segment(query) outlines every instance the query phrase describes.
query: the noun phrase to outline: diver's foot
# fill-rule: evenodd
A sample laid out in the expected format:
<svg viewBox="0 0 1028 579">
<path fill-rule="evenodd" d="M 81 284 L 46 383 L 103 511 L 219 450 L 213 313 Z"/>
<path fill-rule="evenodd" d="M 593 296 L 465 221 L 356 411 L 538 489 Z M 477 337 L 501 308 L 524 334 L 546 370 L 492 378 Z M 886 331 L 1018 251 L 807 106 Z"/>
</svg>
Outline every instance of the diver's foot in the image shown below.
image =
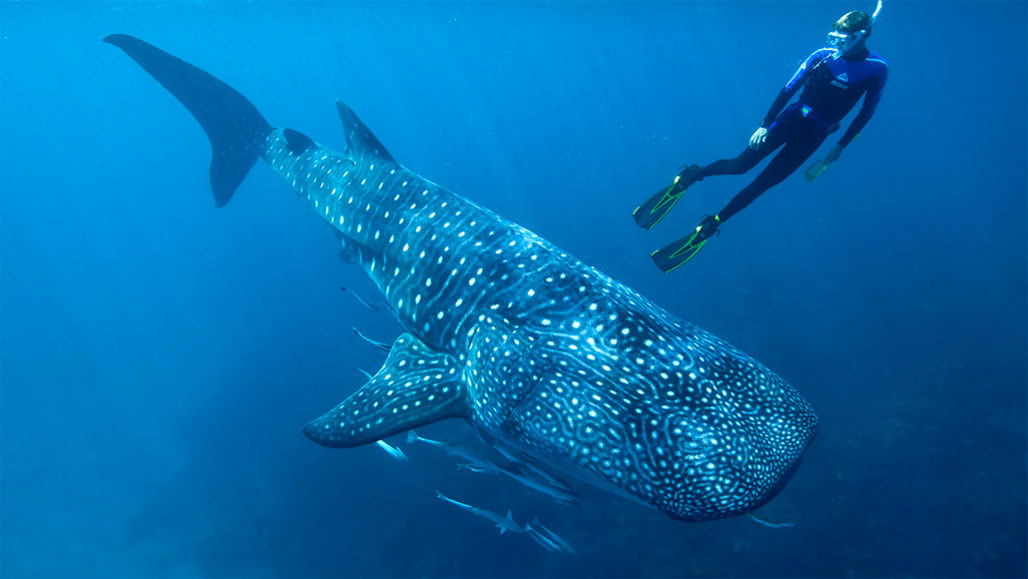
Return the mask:
<svg viewBox="0 0 1028 579">
<path fill-rule="evenodd" d="M 719 234 L 719 227 L 722 222 L 718 214 L 711 216 L 705 216 L 697 227 L 697 235 L 700 240 L 705 241 L 715 234 Z"/>
<path fill-rule="evenodd" d="M 689 165 L 677 175 L 670 186 L 660 190 L 643 204 L 635 209 L 633 216 L 639 226 L 651 230 L 663 217 L 667 215 L 680 199 L 687 188 L 697 181 L 702 180 L 701 168 L 697 165 Z"/>
</svg>

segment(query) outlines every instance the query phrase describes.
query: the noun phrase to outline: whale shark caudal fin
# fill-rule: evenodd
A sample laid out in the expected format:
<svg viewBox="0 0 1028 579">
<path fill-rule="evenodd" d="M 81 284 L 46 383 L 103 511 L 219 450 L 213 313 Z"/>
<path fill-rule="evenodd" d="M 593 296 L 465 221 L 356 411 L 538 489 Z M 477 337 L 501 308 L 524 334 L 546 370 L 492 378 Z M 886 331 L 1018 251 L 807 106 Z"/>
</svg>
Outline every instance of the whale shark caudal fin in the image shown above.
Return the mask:
<svg viewBox="0 0 1028 579">
<path fill-rule="evenodd" d="M 467 402 L 459 364 L 455 358 L 432 350 L 411 334 L 402 334 L 393 345 L 384 365 L 369 382 L 332 410 L 303 427 L 303 433 L 316 443 L 332 447 L 352 447 L 374 442 L 397 433 L 446 418 L 469 416 L 470 412 Z"/>
<path fill-rule="evenodd" d="M 228 203 L 237 188 L 260 156 L 267 136 L 273 129 L 252 103 L 237 91 L 208 73 L 139 39 L 126 35 L 116 34 L 105 37 L 104 41 L 120 48 L 180 101 L 197 120 L 209 138 L 212 148 L 212 160 L 210 168 L 211 185 L 217 207 L 221 207 Z"/>
</svg>

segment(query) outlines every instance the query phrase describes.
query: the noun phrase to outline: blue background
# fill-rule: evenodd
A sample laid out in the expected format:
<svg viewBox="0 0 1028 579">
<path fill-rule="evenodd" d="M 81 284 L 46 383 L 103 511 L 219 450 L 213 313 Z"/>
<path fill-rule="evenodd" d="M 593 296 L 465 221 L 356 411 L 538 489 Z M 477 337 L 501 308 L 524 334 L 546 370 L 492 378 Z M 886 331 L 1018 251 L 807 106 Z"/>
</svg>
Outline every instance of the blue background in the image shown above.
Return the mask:
<svg viewBox="0 0 1028 579">
<path fill-rule="evenodd" d="M 737 155 L 786 80 L 845 10 L 873 8 L 871 2 L 563 3 L 182 3 L 2 3 L 2 96 L 2 574 L 9 576 L 843 576 L 1024 576 L 1026 569 L 1026 8 L 1023 2 L 887 2 L 869 45 L 890 61 L 890 80 L 877 115 L 836 164 L 810 185 L 796 174 L 733 219 L 692 264 L 666 277 L 646 257 L 721 207 L 753 176 L 712 178 L 694 187 L 672 215 L 651 233 L 636 228 L 629 213 L 685 164 Z M 562 507 L 507 481 L 461 471 L 431 449 L 410 446 L 411 465 L 394 462 L 374 446 L 343 451 L 318 447 L 298 429 L 352 392 L 363 380 L 352 366 L 375 370 L 382 354 L 352 335 L 351 325 L 388 342 L 401 331 L 388 314 L 369 311 L 338 289 L 341 283 L 373 296 L 360 271 L 339 261 L 332 233 L 264 164 L 256 166 L 228 207 L 215 211 L 208 185 L 209 146 L 190 114 L 120 51 L 100 41 L 109 33 L 131 33 L 211 72 L 247 95 L 273 124 L 295 128 L 332 147 L 344 145 L 332 101 L 345 99 L 405 166 L 531 229 L 679 315 L 737 345 L 791 381 L 816 407 L 824 425 L 789 487 L 762 512 L 796 527 L 771 530 L 744 518 L 689 525 L 589 488 L 582 508 Z M 487 522 L 437 500 L 432 489 L 525 520 L 535 515 L 579 549 L 577 557 L 546 553 L 523 535 L 497 535 Z M 424 433 L 458 442 L 473 441 L 462 423 L 442 423 Z"/>
</svg>

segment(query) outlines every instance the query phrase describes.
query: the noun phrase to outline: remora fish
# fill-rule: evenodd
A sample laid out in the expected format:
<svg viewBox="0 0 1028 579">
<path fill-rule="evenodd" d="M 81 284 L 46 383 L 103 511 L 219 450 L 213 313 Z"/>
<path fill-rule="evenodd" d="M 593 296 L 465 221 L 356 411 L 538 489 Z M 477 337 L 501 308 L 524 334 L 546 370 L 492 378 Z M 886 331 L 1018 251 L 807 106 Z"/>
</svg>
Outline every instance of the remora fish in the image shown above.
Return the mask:
<svg viewBox="0 0 1028 579">
<path fill-rule="evenodd" d="M 484 436 L 601 487 L 628 496 L 680 520 L 697 521 L 744 514 L 767 502 L 787 479 L 818 426 L 810 404 L 790 385 L 752 358 L 718 338 L 684 321 L 529 231 L 403 168 L 347 105 L 337 103 L 347 143 L 345 152 L 332 151 L 293 129 L 273 128 L 246 98 L 213 76 L 134 37 L 113 34 L 104 40 L 122 49 L 187 107 L 206 132 L 212 144 L 211 183 L 217 207 L 225 205 L 260 156 L 334 228 L 342 245 L 341 254 L 366 272 L 407 332 L 400 336 L 374 378 L 330 412 L 304 426 L 306 436 L 332 448 L 364 445 L 424 424 L 451 417 L 465 418 Z"/>
<path fill-rule="evenodd" d="M 382 440 L 379 440 L 375 443 L 392 458 L 400 462 L 409 463 L 410 461 L 403 451 L 393 446 Z"/>
<path fill-rule="evenodd" d="M 435 447 L 450 455 L 467 461 L 472 464 L 487 464 L 491 465 L 494 463 L 480 453 L 465 447 L 422 437 L 413 430 L 409 430 L 407 434 L 406 444 L 420 443 Z"/>
<path fill-rule="evenodd" d="M 572 487 L 551 476 L 543 477 L 538 476 L 536 469 L 527 467 L 526 463 L 512 462 L 502 465 L 489 461 L 477 461 L 458 466 L 477 473 L 502 474 L 528 488 L 547 495 L 563 505 L 576 505 L 581 502 L 581 498 Z"/>
<path fill-rule="evenodd" d="M 576 554 L 576 552 L 570 544 L 554 532 L 540 523 L 536 517 L 533 517 L 532 523 L 525 523 L 524 530 L 529 536 L 548 551 L 553 552 L 565 552 L 571 554 Z"/>
<path fill-rule="evenodd" d="M 422 437 L 412 430 L 408 432 L 407 443 L 418 442 L 436 447 L 453 456 L 469 461 L 459 466 L 476 473 L 491 473 L 502 474 L 528 488 L 547 495 L 562 504 L 575 505 L 580 503 L 581 498 L 570 485 L 534 466 L 512 459 L 505 464 L 501 465 L 479 453 L 464 447 Z"/>
<path fill-rule="evenodd" d="M 449 498 L 436 489 L 437 497 L 443 500 L 488 520 L 494 523 L 496 527 L 500 529 L 500 534 L 504 534 L 508 530 L 519 533 L 523 533 L 524 531 L 520 524 L 513 520 L 512 512 L 508 510 L 506 517 L 485 509 L 480 508 Z"/>
</svg>

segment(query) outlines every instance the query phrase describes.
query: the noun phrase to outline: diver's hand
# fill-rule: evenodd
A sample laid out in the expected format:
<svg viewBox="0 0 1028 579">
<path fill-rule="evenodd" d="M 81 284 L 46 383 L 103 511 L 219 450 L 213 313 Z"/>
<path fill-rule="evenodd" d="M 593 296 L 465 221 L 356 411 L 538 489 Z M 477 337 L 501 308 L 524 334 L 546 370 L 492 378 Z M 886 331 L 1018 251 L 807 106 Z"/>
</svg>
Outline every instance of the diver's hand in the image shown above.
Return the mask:
<svg viewBox="0 0 1028 579">
<path fill-rule="evenodd" d="M 765 142 L 767 137 L 768 129 L 763 127 L 759 127 L 751 137 L 749 141 L 749 148 L 755 151 Z"/>
<path fill-rule="evenodd" d="M 825 163 L 832 163 L 839 159 L 844 146 L 837 144 L 828 151 L 828 152 L 824 160 Z"/>
</svg>

